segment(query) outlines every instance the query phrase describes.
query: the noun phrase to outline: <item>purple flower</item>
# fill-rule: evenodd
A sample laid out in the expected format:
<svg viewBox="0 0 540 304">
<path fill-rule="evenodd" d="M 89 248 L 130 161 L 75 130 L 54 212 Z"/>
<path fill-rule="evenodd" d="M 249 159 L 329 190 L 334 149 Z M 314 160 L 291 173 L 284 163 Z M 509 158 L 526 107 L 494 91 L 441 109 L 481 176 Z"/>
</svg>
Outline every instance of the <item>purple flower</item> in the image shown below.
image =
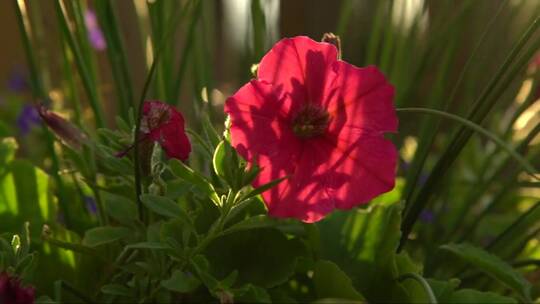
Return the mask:
<svg viewBox="0 0 540 304">
<path fill-rule="evenodd" d="M 105 50 L 107 46 L 102 32 L 100 28 L 94 11 L 90 9 L 85 11 L 84 17 L 85 19 L 85 24 L 87 28 L 88 32 L 88 38 L 93 48 L 99 51 Z"/>
<path fill-rule="evenodd" d="M 435 220 L 435 216 L 434 212 L 433 212 L 429 210 L 423 210 L 420 215 L 420 220 L 426 223 L 431 223 Z"/>
<path fill-rule="evenodd" d="M 12 70 L 8 79 L 8 81 L 7 85 L 8 89 L 16 93 L 21 93 L 25 91 L 29 88 L 29 84 L 27 78 L 27 76 L 23 69 L 19 67 L 17 67 Z"/>
<path fill-rule="evenodd" d="M 84 200 L 86 208 L 89 213 L 93 215 L 97 214 L 97 205 L 93 197 L 88 196 L 84 196 L 83 200 Z"/>
<path fill-rule="evenodd" d="M 31 130 L 33 126 L 38 125 L 41 121 L 38 113 L 35 107 L 27 104 L 22 109 L 17 119 L 17 124 L 19 129 L 22 136 L 26 136 Z"/>
</svg>

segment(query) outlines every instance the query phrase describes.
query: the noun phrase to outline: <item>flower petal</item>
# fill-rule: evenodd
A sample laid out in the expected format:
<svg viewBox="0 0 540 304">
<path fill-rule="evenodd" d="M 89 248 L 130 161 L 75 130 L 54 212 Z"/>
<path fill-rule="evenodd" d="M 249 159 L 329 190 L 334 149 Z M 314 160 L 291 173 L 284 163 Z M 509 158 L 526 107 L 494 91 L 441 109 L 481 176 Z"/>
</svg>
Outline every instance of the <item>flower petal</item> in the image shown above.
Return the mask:
<svg viewBox="0 0 540 304">
<path fill-rule="evenodd" d="M 364 68 L 359 68 L 342 61 L 338 61 L 334 65 L 337 75 L 330 97 L 326 102 L 328 111 L 332 117 L 329 129 L 329 133 L 342 137 L 338 133 L 346 127 L 353 128 L 366 129 L 381 132 L 397 132 L 398 121 L 393 102 L 394 92 L 393 86 L 389 84 L 384 76 L 376 67 L 372 66 Z"/>
<path fill-rule="evenodd" d="M 328 175 L 326 182 L 327 191 L 334 201 L 337 208 L 348 209 L 368 202 L 375 197 L 393 189 L 395 184 L 396 166 L 398 153 L 392 142 L 377 134 L 363 133 L 358 133 L 356 139 L 348 138 L 344 139 L 320 141 L 319 144 L 328 146 L 333 151 L 325 164 L 318 169 Z"/>
<path fill-rule="evenodd" d="M 299 147 L 298 139 L 294 135 L 283 113 L 288 111 L 291 104 L 290 99 L 286 96 L 281 100 L 279 100 L 270 84 L 254 80 L 244 86 L 234 95 L 227 100 L 225 106 L 225 112 L 230 115 L 231 123 L 231 143 L 245 160 L 252 161 L 257 157 L 260 161 L 259 165 L 277 168 L 267 179 L 262 179 L 261 183 L 270 182 L 271 178 L 276 179 L 284 176 L 282 165 L 290 169 L 290 157 L 297 154 Z"/>
<path fill-rule="evenodd" d="M 311 140 L 303 143 L 302 152 L 299 157 L 289 161 L 296 163 L 294 173 L 289 178 L 263 194 L 264 199 L 271 216 L 287 218 L 297 218 L 309 223 L 318 221 L 334 209 L 334 202 L 326 190 L 326 179 L 329 177 L 318 169 L 326 162 L 329 149 L 325 149 L 316 151 L 316 147 Z"/>
<path fill-rule="evenodd" d="M 323 100 L 325 84 L 329 75 L 334 73 L 331 65 L 337 61 L 337 50 L 335 46 L 328 43 L 323 43 L 317 42 L 305 36 L 299 36 L 292 38 L 285 38 L 278 42 L 261 60 L 258 70 L 258 79 L 264 81 L 271 83 L 277 87 L 281 96 L 286 93 L 290 94 L 295 102 L 308 102 L 319 103 Z"/>
<path fill-rule="evenodd" d="M 183 160 L 187 160 L 191 150 L 191 145 L 189 139 L 185 133 L 184 124 L 184 120 L 177 111 L 173 111 L 173 114 L 168 124 L 164 125 L 160 130 L 161 137 L 159 142 L 165 151 L 168 157 Z"/>
<path fill-rule="evenodd" d="M 147 130 L 142 131 L 146 132 L 150 139 L 159 143 L 165 151 L 168 157 L 183 160 L 187 159 L 191 151 L 191 144 L 185 132 L 185 122 L 181 113 L 174 107 L 159 101 L 146 101 L 143 106 L 143 118 L 147 121 L 145 122 Z"/>
</svg>

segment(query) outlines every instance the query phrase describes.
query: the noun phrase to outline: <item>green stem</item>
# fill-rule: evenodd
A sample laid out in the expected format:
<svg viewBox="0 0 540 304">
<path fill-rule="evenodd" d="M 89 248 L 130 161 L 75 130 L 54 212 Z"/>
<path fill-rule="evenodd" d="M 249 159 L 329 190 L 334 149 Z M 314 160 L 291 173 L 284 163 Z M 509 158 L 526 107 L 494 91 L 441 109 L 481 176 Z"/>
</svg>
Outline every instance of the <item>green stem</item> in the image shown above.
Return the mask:
<svg viewBox="0 0 540 304">
<path fill-rule="evenodd" d="M 422 287 L 426 293 L 428 297 L 429 301 L 429 303 L 433 304 L 437 304 L 438 302 L 433 292 L 433 291 L 427 281 L 421 276 L 415 273 L 408 273 L 401 275 L 398 279 L 400 282 L 408 279 L 412 279 L 416 281 L 421 284 Z"/>
<path fill-rule="evenodd" d="M 139 217 L 142 222 L 144 219 L 142 200 L 141 202 L 140 198 L 142 191 L 140 164 L 139 145 L 141 135 L 139 131 L 141 126 L 144 101 L 150 85 L 156 70 L 156 66 L 159 61 L 160 56 L 167 43 L 169 38 L 173 35 L 177 26 L 177 22 L 181 19 L 174 17 L 175 13 L 173 10 L 170 15 L 168 22 L 167 32 L 165 33 L 161 42 L 160 43 L 152 62 L 141 93 L 138 105 L 135 131 L 134 138 L 134 171 L 136 192 Z"/>
</svg>

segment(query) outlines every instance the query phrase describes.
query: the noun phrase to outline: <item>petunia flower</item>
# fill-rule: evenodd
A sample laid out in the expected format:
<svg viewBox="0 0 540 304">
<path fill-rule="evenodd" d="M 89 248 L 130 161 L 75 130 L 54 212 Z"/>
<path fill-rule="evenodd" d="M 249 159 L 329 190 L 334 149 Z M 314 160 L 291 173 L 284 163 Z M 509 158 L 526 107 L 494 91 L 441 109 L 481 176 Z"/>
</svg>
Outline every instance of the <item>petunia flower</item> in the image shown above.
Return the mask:
<svg viewBox="0 0 540 304">
<path fill-rule="evenodd" d="M 87 29 L 88 37 L 89 41 L 93 48 L 99 51 L 105 50 L 107 46 L 103 33 L 99 25 L 94 11 L 90 9 L 87 9 L 84 14 L 85 24 Z"/>
<path fill-rule="evenodd" d="M 367 202 L 394 187 L 398 153 L 392 142 L 384 138 L 386 132 L 397 132 L 398 122 L 393 103 L 394 89 L 376 67 L 359 68 L 338 59 L 337 48 L 332 44 L 315 42 L 306 36 L 282 39 L 263 57 L 259 66 L 257 79 L 251 80 L 226 101 L 225 110 L 230 116 L 231 143 L 250 164 L 257 159 L 262 171 L 252 184 L 257 187 L 282 177 L 289 176 L 286 180 L 262 194 L 270 216 L 297 218 L 305 222 L 316 222 L 335 209 L 349 209 Z"/>
<path fill-rule="evenodd" d="M 22 287 L 20 280 L 10 275 L 5 272 L 0 272 L 0 303 L 19 304 L 29 304 L 34 303 L 35 294 L 35 290 L 31 287 Z"/>
<path fill-rule="evenodd" d="M 175 107 L 159 101 L 144 101 L 140 132 L 144 135 L 140 139 L 140 141 L 150 140 L 159 143 L 166 153 L 168 157 L 178 159 L 183 161 L 187 159 L 191 150 L 191 145 L 189 139 L 186 134 L 184 124 L 184 119 L 181 113 Z M 116 155 L 121 158 L 134 147 L 132 146 Z"/>
</svg>

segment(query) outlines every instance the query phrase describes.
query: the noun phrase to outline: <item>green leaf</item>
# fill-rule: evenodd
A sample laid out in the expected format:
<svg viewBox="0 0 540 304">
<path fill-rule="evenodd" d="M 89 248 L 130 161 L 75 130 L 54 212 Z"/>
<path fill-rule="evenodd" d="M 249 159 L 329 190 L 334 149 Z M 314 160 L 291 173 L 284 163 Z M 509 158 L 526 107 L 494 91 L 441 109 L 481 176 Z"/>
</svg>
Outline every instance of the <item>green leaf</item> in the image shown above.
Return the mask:
<svg viewBox="0 0 540 304">
<path fill-rule="evenodd" d="M 408 298 L 407 293 L 402 284 L 396 283 L 395 280 L 399 275 L 397 265 L 395 259 L 395 253 L 400 235 L 400 212 L 402 208 L 400 204 L 380 204 L 371 207 L 368 213 L 358 212 L 356 217 L 355 224 L 360 230 L 355 229 L 351 232 L 352 236 L 349 245 L 359 264 L 359 270 L 362 274 L 359 278 L 359 288 L 361 293 L 371 302 L 382 302 L 403 300 Z"/>
<path fill-rule="evenodd" d="M 126 248 L 133 249 L 142 249 L 161 250 L 170 249 L 171 247 L 165 244 L 158 242 L 142 242 L 138 243 L 127 245 Z"/>
<path fill-rule="evenodd" d="M 459 285 L 460 284 L 460 280 L 456 279 L 451 279 L 448 281 L 443 281 L 432 279 L 427 279 L 428 283 L 431 287 L 435 296 L 439 302 L 443 302 L 443 299 L 448 299 Z"/>
<path fill-rule="evenodd" d="M 210 197 L 210 198 L 216 205 L 220 205 L 220 200 L 212 184 L 207 181 L 204 177 L 191 169 L 181 162 L 173 158 L 169 163 L 170 167 L 172 171 L 176 176 L 180 177 L 185 180 L 192 183 L 194 185 L 201 191 Z"/>
<path fill-rule="evenodd" d="M 274 229 L 255 229 L 257 230 L 244 231 L 218 238 L 209 245 L 206 251 L 206 256 L 216 277 L 225 277 L 236 269 L 238 272 L 238 284 L 245 284 L 249 283 L 266 288 L 269 288 L 280 284 L 286 281 L 294 272 L 297 259 L 305 254 L 305 247 L 299 239 L 288 239 L 286 235 Z"/>
<path fill-rule="evenodd" d="M 180 207 L 180 205 L 171 199 L 166 197 L 152 195 L 146 194 L 141 195 L 141 200 L 146 207 L 157 214 L 168 217 L 173 218 L 177 218 L 182 220 L 191 225 L 192 225 L 191 219 L 185 210 Z"/>
<path fill-rule="evenodd" d="M 114 242 L 127 237 L 133 233 L 130 229 L 123 227 L 117 227 L 105 226 L 91 229 L 86 231 L 83 241 L 83 245 L 94 247 Z"/>
<path fill-rule="evenodd" d="M 250 192 L 244 197 L 243 196 L 243 200 L 246 200 L 250 198 L 258 195 L 270 189 L 289 177 L 290 176 L 285 176 L 271 181 L 254 189 Z"/>
<path fill-rule="evenodd" d="M 352 278 L 355 278 L 355 286 L 361 295 L 370 303 L 391 302 L 410 302 L 424 296 L 424 292 L 420 290 L 415 282 L 406 282 L 400 283 L 395 279 L 407 272 L 417 273 L 421 271 L 407 258 L 396 254 L 400 233 L 400 225 L 402 204 L 395 202 L 380 202 L 372 205 L 367 209 L 358 209 L 346 212 L 334 212 L 331 216 L 317 224 L 320 232 L 320 254 L 323 259 L 335 261 L 340 268 Z"/>
<path fill-rule="evenodd" d="M 181 293 L 188 293 L 193 291 L 200 286 L 201 282 L 191 274 L 183 272 L 179 270 L 175 270 L 170 278 L 161 282 L 161 285 L 165 288 L 169 290 Z"/>
<path fill-rule="evenodd" d="M 130 289 L 127 287 L 122 285 L 116 284 L 107 284 L 109 285 L 104 285 L 101 289 L 102 292 L 106 294 L 114 295 L 119 296 L 132 297 L 132 293 Z"/>
<path fill-rule="evenodd" d="M 271 297 L 266 290 L 260 287 L 256 286 L 252 284 L 246 284 L 240 288 L 233 290 L 235 300 L 241 303 L 272 303 Z"/>
<path fill-rule="evenodd" d="M 320 260 L 315 264 L 313 280 L 318 298 L 337 298 L 342 299 L 363 301 L 364 299 L 355 289 L 352 284 L 351 279 L 335 264 L 329 261 Z"/>
<path fill-rule="evenodd" d="M 451 252 L 463 260 L 473 265 L 493 278 L 503 284 L 520 294 L 522 298 L 529 302 L 530 302 L 530 298 L 531 284 L 518 272 L 500 258 L 472 245 L 463 243 L 465 244 L 450 244 L 441 246 L 440 248 Z"/>
<path fill-rule="evenodd" d="M 15 139 L 11 137 L 7 138 L 2 138 L 0 142 L 0 168 L 5 168 L 5 166 L 15 158 L 15 154 L 18 148 L 18 145 Z M 3 169 L 0 169 L 0 173 L 1 171 Z"/>
<path fill-rule="evenodd" d="M 515 299 L 508 297 L 502 296 L 492 292 L 484 292 L 471 289 L 464 289 L 454 292 L 449 298 L 438 300 L 442 303 L 471 303 L 469 304 L 486 303 L 494 304 L 499 303 L 518 303 Z"/>
<path fill-rule="evenodd" d="M 108 215 L 122 223 L 130 223 L 136 220 L 138 215 L 137 207 L 135 203 L 128 199 L 122 196 L 109 193 L 105 192 L 102 192 L 103 202 L 105 211 Z"/>
<path fill-rule="evenodd" d="M 224 178 L 228 183 L 231 176 L 230 160 L 227 157 L 226 149 L 227 141 L 221 141 L 217 146 L 214 152 L 213 159 L 213 165 L 215 173 L 219 176 Z"/>
<path fill-rule="evenodd" d="M 50 176 L 29 162 L 21 160 L 11 160 L 7 166 L 0 166 L 0 199 L 0 231 L 10 231 L 15 227 L 19 227 L 28 220 L 31 224 L 31 235 L 39 235 L 41 232 L 41 226 L 46 223 L 55 221 L 56 209 L 52 198 L 50 194 Z"/>
<path fill-rule="evenodd" d="M 301 223 L 296 220 L 289 220 L 272 218 L 266 215 L 257 215 L 248 218 L 245 220 L 233 225 L 229 228 L 224 231 L 223 235 L 237 232 L 241 231 L 254 229 L 261 228 L 271 228 L 290 227 L 298 229 L 302 229 Z"/>
</svg>

